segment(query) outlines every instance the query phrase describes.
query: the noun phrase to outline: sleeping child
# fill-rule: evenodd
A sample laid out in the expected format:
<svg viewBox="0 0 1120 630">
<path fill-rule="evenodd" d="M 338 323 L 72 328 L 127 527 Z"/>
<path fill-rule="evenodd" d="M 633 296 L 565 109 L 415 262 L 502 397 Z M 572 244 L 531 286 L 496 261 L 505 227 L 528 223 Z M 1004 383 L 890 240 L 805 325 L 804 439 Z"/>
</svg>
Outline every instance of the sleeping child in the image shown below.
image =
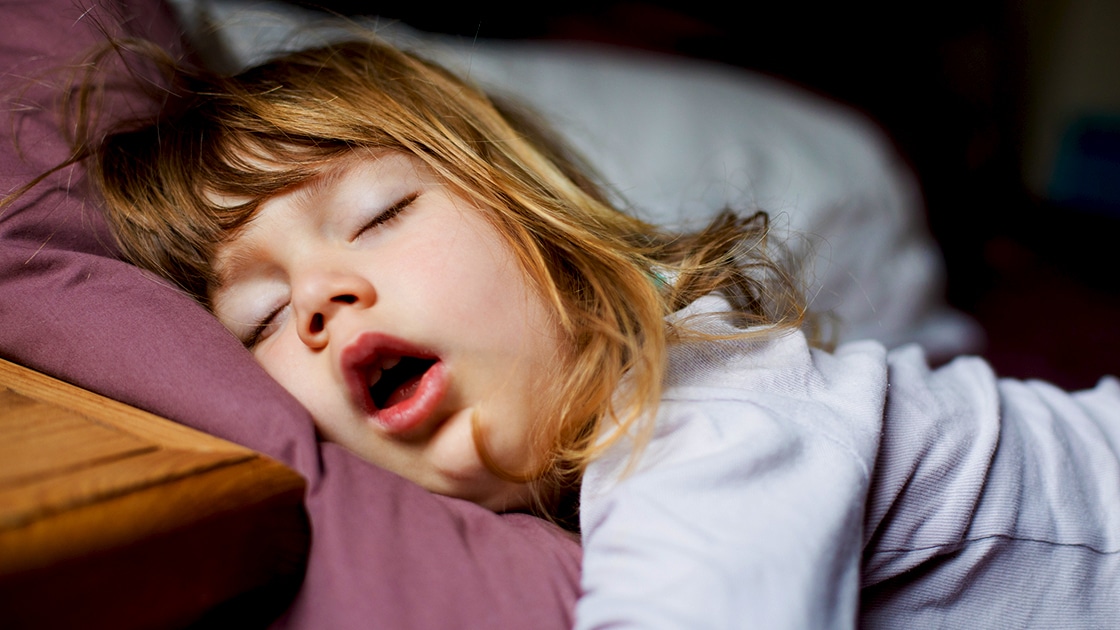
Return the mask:
<svg viewBox="0 0 1120 630">
<path fill-rule="evenodd" d="M 312 414 L 320 435 L 430 490 L 502 511 L 531 511 L 581 532 L 585 561 L 577 627 L 767 628 L 872 627 L 1116 627 L 1120 611 L 1120 381 L 1105 377 L 1094 390 L 1069 394 L 1042 382 L 999 380 L 982 360 L 964 357 L 933 371 L 915 345 L 889 351 L 874 341 L 823 348 L 793 262 L 771 235 L 767 215 L 723 213 L 700 231 L 677 234 L 639 220 L 613 207 L 581 162 L 529 114 L 490 97 L 439 67 L 374 40 L 357 40 L 291 53 L 229 78 L 175 62 L 138 42 L 113 42 L 120 49 L 138 48 L 171 77 L 157 118 L 131 122 L 107 136 L 78 135 L 74 160 L 86 160 L 125 255 L 203 303 Z M 95 80 L 77 88 L 90 96 Z"/>
</svg>

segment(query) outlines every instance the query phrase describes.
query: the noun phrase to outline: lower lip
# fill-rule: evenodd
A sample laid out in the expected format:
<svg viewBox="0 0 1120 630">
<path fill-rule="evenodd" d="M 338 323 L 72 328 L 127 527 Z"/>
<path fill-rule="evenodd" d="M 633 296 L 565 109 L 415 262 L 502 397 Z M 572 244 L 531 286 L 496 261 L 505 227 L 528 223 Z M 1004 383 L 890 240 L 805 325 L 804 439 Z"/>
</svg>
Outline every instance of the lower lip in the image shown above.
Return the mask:
<svg viewBox="0 0 1120 630">
<path fill-rule="evenodd" d="M 427 419 L 433 416 L 446 391 L 447 381 L 443 362 L 436 362 L 424 373 L 411 396 L 387 408 L 374 410 L 371 417 L 380 425 L 393 434 L 402 434 L 416 429 Z"/>
<path fill-rule="evenodd" d="M 400 435 L 414 431 L 434 416 L 449 387 L 447 372 L 443 362 L 436 360 L 422 376 L 410 397 L 384 409 L 377 409 L 369 395 L 366 364 L 381 354 L 436 358 L 432 353 L 396 338 L 375 333 L 364 333 L 347 346 L 340 357 L 341 368 L 348 376 L 349 386 L 355 401 L 363 408 L 370 419 L 389 433 Z"/>
</svg>

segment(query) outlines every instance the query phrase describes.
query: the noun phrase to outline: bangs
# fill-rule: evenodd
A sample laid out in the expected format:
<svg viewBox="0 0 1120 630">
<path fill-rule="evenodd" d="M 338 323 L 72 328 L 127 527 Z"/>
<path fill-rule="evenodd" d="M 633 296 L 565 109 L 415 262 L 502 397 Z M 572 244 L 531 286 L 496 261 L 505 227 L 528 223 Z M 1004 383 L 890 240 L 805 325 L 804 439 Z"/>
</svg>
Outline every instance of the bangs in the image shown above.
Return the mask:
<svg viewBox="0 0 1120 630">
<path fill-rule="evenodd" d="M 181 171 L 203 211 L 214 219 L 219 230 L 225 232 L 235 231 L 251 218 L 264 201 L 285 191 L 300 186 L 317 177 L 330 165 L 352 152 L 355 146 L 335 138 L 272 133 L 263 134 L 255 130 L 224 125 L 207 133 L 201 129 L 198 135 L 197 157 L 189 164 L 182 164 Z"/>
</svg>

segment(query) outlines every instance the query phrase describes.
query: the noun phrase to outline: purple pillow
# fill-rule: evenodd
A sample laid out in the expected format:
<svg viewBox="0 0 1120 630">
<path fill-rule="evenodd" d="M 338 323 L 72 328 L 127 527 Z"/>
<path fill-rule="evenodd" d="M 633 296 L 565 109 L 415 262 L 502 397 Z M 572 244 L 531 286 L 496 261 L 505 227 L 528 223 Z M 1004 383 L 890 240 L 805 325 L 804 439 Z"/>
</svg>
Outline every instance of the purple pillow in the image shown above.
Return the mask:
<svg viewBox="0 0 1120 630">
<path fill-rule="evenodd" d="M 467 502 L 436 496 L 331 444 L 318 443 L 307 411 L 264 373 L 239 343 L 201 307 L 163 282 L 117 259 L 108 230 L 83 182 L 83 169 L 74 166 L 49 178 L 0 214 L 0 356 L 267 454 L 294 468 L 308 480 L 306 503 L 312 524 L 312 549 L 304 585 L 278 627 L 344 627 L 443 628 L 451 627 L 568 628 L 578 591 L 580 551 L 575 539 L 552 525 L 526 515 L 496 515 Z M 144 36 L 169 46 L 181 46 L 173 16 L 161 0 L 25 0 L 6 3 L 0 30 L 0 94 L 6 95 L 5 118 L 0 125 L 0 195 L 6 195 L 67 156 L 67 147 L 57 128 L 56 90 L 28 80 L 67 63 L 103 39 L 100 31 Z M 125 116 L 144 106 L 134 95 L 114 91 L 104 107 L 112 116 Z M 18 154 L 12 133 L 19 135 Z"/>
</svg>

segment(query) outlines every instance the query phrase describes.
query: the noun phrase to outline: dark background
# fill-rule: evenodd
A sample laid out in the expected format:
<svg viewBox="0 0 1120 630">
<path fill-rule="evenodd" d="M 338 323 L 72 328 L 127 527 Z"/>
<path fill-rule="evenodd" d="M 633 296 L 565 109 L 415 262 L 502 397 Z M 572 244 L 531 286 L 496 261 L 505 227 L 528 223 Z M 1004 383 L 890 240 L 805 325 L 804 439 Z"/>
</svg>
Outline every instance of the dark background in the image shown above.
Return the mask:
<svg viewBox="0 0 1120 630">
<path fill-rule="evenodd" d="M 945 255 L 949 276 L 948 301 L 978 319 L 990 338 L 984 353 L 1001 375 L 1048 379 L 1068 388 L 1089 387 L 1104 373 L 1120 374 L 1120 265 L 1114 259 L 1120 234 L 1120 205 L 1048 199 L 1043 185 L 1027 186 L 1026 167 L 1039 99 L 1060 86 L 1064 70 L 1046 72 L 1050 60 L 1068 58 L 1067 49 L 1082 41 L 1075 28 L 1071 40 L 1068 15 L 1082 7 L 1116 0 L 946 0 L 920 3 L 824 2 L 719 2 L 707 1 L 526 3 L 514 11 L 497 2 L 423 3 L 390 0 L 376 3 L 338 0 L 299 3 L 345 14 L 372 14 L 400 20 L 418 29 L 474 37 L 593 41 L 707 59 L 780 77 L 859 109 L 882 125 L 917 172 L 927 203 L 929 224 Z M 1091 47 L 1071 68 L 1089 64 L 1115 88 L 1120 79 L 1120 48 L 1107 46 L 1099 53 Z M 1120 178 L 1120 130 L 1099 140 Z M 1120 39 L 1120 20 L 1111 31 Z"/>
</svg>

